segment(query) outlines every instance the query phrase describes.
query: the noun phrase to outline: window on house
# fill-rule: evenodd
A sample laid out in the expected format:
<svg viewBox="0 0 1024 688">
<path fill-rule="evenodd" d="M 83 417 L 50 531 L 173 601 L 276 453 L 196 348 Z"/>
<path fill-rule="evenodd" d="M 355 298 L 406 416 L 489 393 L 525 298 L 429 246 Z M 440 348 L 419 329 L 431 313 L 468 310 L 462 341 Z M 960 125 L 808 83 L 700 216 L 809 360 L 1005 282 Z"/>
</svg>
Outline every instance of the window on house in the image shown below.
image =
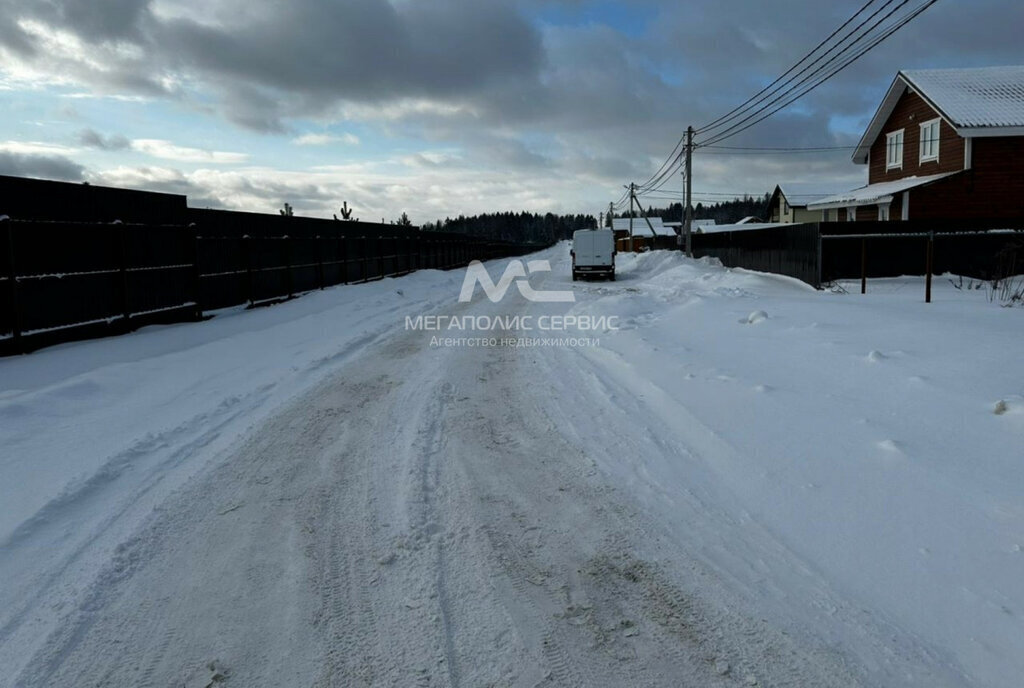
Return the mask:
<svg viewBox="0 0 1024 688">
<path fill-rule="evenodd" d="M 886 169 L 902 168 L 903 164 L 903 150 L 904 130 L 901 130 L 887 134 L 887 158 Z"/>
<path fill-rule="evenodd" d="M 879 204 L 878 209 L 878 221 L 889 221 L 890 217 L 890 208 L 889 204 Z"/>
<path fill-rule="evenodd" d="M 848 207 L 847 210 L 847 221 L 852 222 L 856 221 L 856 215 L 857 207 Z"/>
<path fill-rule="evenodd" d="M 938 161 L 939 153 L 939 142 L 940 122 L 939 118 L 920 124 L 920 162 Z"/>
</svg>

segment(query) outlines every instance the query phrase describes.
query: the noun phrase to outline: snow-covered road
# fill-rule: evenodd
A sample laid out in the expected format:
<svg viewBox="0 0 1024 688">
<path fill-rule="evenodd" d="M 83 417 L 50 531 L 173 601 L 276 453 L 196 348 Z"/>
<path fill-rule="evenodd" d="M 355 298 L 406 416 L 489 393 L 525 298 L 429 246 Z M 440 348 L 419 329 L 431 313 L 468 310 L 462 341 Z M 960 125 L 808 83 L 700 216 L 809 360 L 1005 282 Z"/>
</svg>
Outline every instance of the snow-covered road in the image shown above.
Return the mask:
<svg viewBox="0 0 1024 688">
<path fill-rule="evenodd" d="M 919 372 L 957 352 L 926 353 L 897 326 L 912 308 L 897 282 L 873 314 L 854 316 L 853 330 L 873 317 L 888 338 L 867 351 L 840 327 L 866 302 L 816 292 L 784 279 L 732 271 L 666 254 L 624 258 L 618 283 L 569 283 L 565 245 L 545 252 L 555 271 L 530 279 L 534 288 L 575 289 L 577 304 L 530 304 L 513 287 L 501 302 L 455 303 L 463 273 L 432 273 L 332 290 L 259 312 L 227 314 L 209 323 L 148 330 L 132 337 L 68 346 L 0 364 L 0 439 L 9 451 L 0 462 L 0 581 L 0 686 L 207 685 L 218 675 L 237 686 L 698 686 L 1011 685 L 1020 674 L 1024 505 L 1017 493 L 1024 406 L 1009 384 L 978 372 L 1017 364 L 999 348 L 1022 332 L 1020 315 L 948 288 L 952 314 L 972 314 L 988 335 L 982 360 L 955 373 Z M 404 329 L 405 315 L 459 316 L 617 315 L 621 331 L 570 333 L 602 339 L 595 347 L 431 346 L 434 333 Z M 917 394 L 931 399 L 939 423 L 976 404 L 977 418 L 961 422 L 959 439 L 931 438 L 933 421 L 889 417 Z M 983 445 L 970 472 L 953 453 L 979 440 Z M 981 405 L 1004 398 L 1003 414 Z"/>
</svg>

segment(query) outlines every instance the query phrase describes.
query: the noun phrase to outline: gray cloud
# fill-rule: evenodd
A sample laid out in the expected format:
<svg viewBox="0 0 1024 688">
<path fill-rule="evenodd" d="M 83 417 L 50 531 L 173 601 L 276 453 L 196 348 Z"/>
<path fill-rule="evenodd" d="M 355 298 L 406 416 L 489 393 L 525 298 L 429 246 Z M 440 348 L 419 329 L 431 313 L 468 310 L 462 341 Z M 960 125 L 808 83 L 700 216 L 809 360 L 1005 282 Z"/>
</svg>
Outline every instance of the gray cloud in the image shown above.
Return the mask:
<svg viewBox="0 0 1024 688">
<path fill-rule="evenodd" d="M 182 16 L 158 18 L 151 10 L 151 0 L 52 0 L 38 4 L 0 0 L 0 45 L 13 53 L 53 69 L 60 68 L 102 90 L 122 90 L 150 95 L 171 95 L 160 77 L 171 74 L 193 74 L 209 85 L 231 84 L 221 105 L 229 118 L 245 127 L 273 131 L 283 130 L 280 118 L 309 115 L 340 101 L 378 103 L 400 98 L 461 98 L 508 79 L 538 74 L 543 56 L 539 32 L 513 8 L 497 0 L 439 0 L 393 4 L 382 0 L 296 0 L 259 7 L 259 11 L 243 6 L 225 24 L 215 25 Z M 25 18 L 75 34 L 87 47 L 90 61 L 38 51 L 35 38 L 18 25 Z M 102 60 L 102 69 L 85 63 Z"/>
<path fill-rule="evenodd" d="M 0 174 L 9 175 L 69 181 L 82 181 L 85 176 L 85 168 L 62 156 L 22 154 L 0 151 Z"/>
<path fill-rule="evenodd" d="M 295 118 L 350 116 L 397 137 L 418 138 L 460 151 L 461 164 L 516 174 L 572 174 L 614 190 L 631 179 L 641 180 L 655 170 L 688 124 L 700 125 L 731 109 L 791 65 L 862 4 L 860 0 L 826 3 L 780 0 L 767 7 L 757 0 L 642 0 L 623 7 L 650 19 L 645 31 L 585 23 L 551 26 L 530 18 L 553 3 L 536 0 L 348 0 L 304 0 L 257 4 L 236 0 L 168 0 L 155 12 L 152 0 L 49 0 L 34 3 L 0 0 L 0 50 L 24 62 L 77 80 L 95 90 L 185 99 L 198 109 L 208 107 L 243 128 L 276 134 L 289 131 Z M 801 101 L 800 108 L 772 118 L 729 140 L 732 146 L 846 145 L 874 109 L 898 68 L 1019 63 L 1019 27 L 1024 24 L 1024 4 L 995 0 L 975 0 L 970 3 L 940 3 L 845 72 Z M 780 179 L 857 174 L 845 153 L 832 156 L 711 157 L 698 167 L 709 184 L 771 184 Z M 18 26 L 25 18 L 75 34 L 87 49 L 89 60 L 77 60 L 40 49 L 38 37 Z M 560 11 L 587 13 L 588 0 L 560 0 Z M 121 142 L 98 135 L 81 139 L 84 145 L 107 149 Z M 422 100 L 432 107 L 405 107 Z"/>
<path fill-rule="evenodd" d="M 458 3 L 445 0 L 404 5 L 402 11 L 380 0 L 353 0 L 345 3 L 301 0 L 279 4 L 279 12 L 227 29 L 213 29 L 188 20 L 169 21 L 161 31 L 168 47 L 190 66 L 220 74 L 227 74 L 287 92 L 322 93 L 353 100 L 375 100 L 396 95 L 450 95 L 464 93 L 495 79 L 537 69 L 539 61 L 539 42 L 532 28 L 514 12 L 499 3 Z"/>
<path fill-rule="evenodd" d="M 81 145 L 91 148 L 108 151 L 122 150 L 127 148 L 132 144 L 127 138 L 121 135 L 113 135 L 106 137 L 92 129 L 84 129 L 78 133 L 78 140 Z"/>
</svg>

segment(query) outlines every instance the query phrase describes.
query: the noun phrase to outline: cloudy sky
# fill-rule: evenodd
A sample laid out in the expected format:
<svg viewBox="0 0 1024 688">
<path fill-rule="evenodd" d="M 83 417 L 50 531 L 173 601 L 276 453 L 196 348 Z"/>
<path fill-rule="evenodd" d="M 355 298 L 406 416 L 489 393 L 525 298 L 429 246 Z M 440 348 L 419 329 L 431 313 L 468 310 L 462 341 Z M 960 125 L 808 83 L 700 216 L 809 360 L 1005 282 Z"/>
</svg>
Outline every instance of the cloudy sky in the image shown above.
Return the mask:
<svg viewBox="0 0 1024 688">
<path fill-rule="evenodd" d="M 699 126 L 730 110 L 783 72 L 860 7 L 864 0 L 562 0 L 0 0 L 0 173 L 185 193 L 191 205 L 274 212 L 288 201 L 301 214 L 329 216 L 346 200 L 362 220 L 393 219 L 405 211 L 416 224 L 454 215 L 506 209 L 596 213 L 621 196 L 623 184 L 650 178 L 689 124 Z M 1024 4 L 1016 0 L 940 0 L 930 10 L 853 66 L 792 107 L 729 141 L 728 145 L 758 147 L 844 146 L 854 144 L 898 69 L 1024 63 Z M 695 200 L 713 200 L 721 194 L 765 192 L 780 181 L 829 183 L 841 190 L 862 184 L 867 172 L 851 163 L 848 150 L 816 154 L 771 154 L 704 150 L 695 155 Z M 665 190 L 679 191 L 682 180 L 674 179 Z"/>
</svg>

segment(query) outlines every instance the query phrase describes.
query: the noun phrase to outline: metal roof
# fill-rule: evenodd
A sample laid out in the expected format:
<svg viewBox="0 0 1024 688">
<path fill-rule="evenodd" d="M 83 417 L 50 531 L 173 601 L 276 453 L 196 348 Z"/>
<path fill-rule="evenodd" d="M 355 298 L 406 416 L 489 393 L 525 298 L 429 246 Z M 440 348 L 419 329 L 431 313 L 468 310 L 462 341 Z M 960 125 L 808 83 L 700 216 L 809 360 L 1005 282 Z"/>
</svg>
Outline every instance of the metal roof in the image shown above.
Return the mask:
<svg viewBox="0 0 1024 688">
<path fill-rule="evenodd" d="M 860 141 L 853 155 L 854 162 L 861 164 L 867 163 L 869 151 L 901 97 L 909 88 L 919 95 L 963 137 L 992 136 L 1024 136 L 1024 66 L 945 69 L 906 70 L 898 73 Z"/>
<path fill-rule="evenodd" d="M 904 70 L 902 74 L 916 90 L 939 109 L 956 128 L 973 127 L 1024 127 L 1024 66 L 1007 66 L 963 69 Z"/>
<path fill-rule="evenodd" d="M 784 182 L 777 185 L 770 200 L 769 205 L 774 205 L 777 193 L 781 192 L 790 207 L 804 208 L 810 203 L 820 198 L 834 194 L 843 187 L 836 183 L 796 182 Z"/>
<path fill-rule="evenodd" d="M 928 184 L 962 172 L 962 170 L 921 177 L 914 176 L 892 181 L 872 184 L 815 201 L 808 206 L 808 210 L 819 210 L 833 208 L 879 204 L 891 202 L 894 195 L 910 189 Z"/>
<path fill-rule="evenodd" d="M 632 219 L 632 230 L 633 236 L 651 236 L 651 231 L 647 221 L 652 225 L 656 234 L 660 236 L 670 236 L 675 235 L 675 231 L 669 227 L 665 226 L 661 217 L 636 217 Z M 619 231 L 628 231 L 630 227 L 630 218 L 613 218 L 613 229 Z"/>
</svg>

